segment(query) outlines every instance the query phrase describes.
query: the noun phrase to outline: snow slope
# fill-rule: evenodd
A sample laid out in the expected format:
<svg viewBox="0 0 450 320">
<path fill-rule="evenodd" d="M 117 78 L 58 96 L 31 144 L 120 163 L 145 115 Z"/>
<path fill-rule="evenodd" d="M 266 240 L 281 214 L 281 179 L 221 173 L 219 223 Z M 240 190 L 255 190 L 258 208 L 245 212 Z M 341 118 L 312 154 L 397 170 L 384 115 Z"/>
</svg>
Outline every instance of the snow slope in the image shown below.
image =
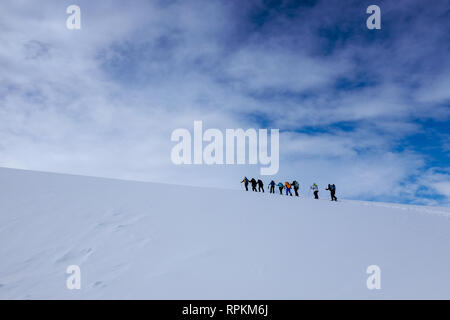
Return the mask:
<svg viewBox="0 0 450 320">
<path fill-rule="evenodd" d="M 175 186 L 5 169 L 0 169 L 0 298 L 5 299 L 90 299 L 94 298 L 253 299 L 353 298 L 361 299 L 398 298 L 450 298 L 450 209 L 351 201 L 329 202 L 327 193 L 322 190 L 323 200 L 319 200 L 237 191 Z M 66 285 L 66 267 L 73 264 L 81 266 L 81 290 L 67 290 Z M 381 267 L 381 290 L 368 290 L 366 286 L 366 268 L 373 263 Z"/>
</svg>

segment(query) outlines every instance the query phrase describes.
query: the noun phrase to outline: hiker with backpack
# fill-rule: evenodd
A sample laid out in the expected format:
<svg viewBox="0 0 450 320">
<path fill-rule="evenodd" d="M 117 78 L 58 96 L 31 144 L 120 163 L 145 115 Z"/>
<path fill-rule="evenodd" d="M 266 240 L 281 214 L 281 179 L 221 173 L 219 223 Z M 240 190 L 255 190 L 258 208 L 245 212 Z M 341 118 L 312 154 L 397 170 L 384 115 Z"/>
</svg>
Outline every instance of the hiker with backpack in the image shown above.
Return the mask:
<svg viewBox="0 0 450 320">
<path fill-rule="evenodd" d="M 250 181 L 252 186 L 252 191 L 257 192 L 256 185 L 257 187 L 257 182 L 253 177 Z"/>
<path fill-rule="evenodd" d="M 270 193 L 275 193 L 275 188 L 274 190 L 275 186 L 275 182 L 272 180 L 269 185 L 270 187 Z"/>
<path fill-rule="evenodd" d="M 331 201 L 337 201 L 337 197 L 335 196 L 336 188 L 334 184 L 332 185 L 328 184 L 328 187 L 324 190 L 328 190 L 330 191 Z"/>
<path fill-rule="evenodd" d="M 293 187 L 294 187 L 294 191 L 296 196 L 299 197 L 299 193 L 298 192 L 299 188 L 299 184 L 295 179 L 292 183 Z"/>
<path fill-rule="evenodd" d="M 334 201 L 337 201 L 337 197 L 335 195 L 336 191 L 336 187 L 335 184 L 332 184 L 332 196 L 334 199 Z"/>
<path fill-rule="evenodd" d="M 286 181 L 284 187 L 285 185 L 286 191 L 286 195 L 290 194 L 288 195 L 292 196 L 291 189 L 291 185 L 290 183 Z"/>
<path fill-rule="evenodd" d="M 282 193 L 284 186 L 280 181 L 277 185 L 279 187 L 280 195 L 282 195 Z"/>
<path fill-rule="evenodd" d="M 319 192 L 318 185 L 316 183 L 312 183 L 314 184 L 309 188 L 312 190 L 313 190 L 314 197 L 315 199 L 319 199 L 318 192 Z"/>
<path fill-rule="evenodd" d="M 264 187 L 263 183 L 261 179 L 258 179 L 257 183 L 258 185 L 258 191 L 261 192 L 261 189 L 264 194 Z"/>
<path fill-rule="evenodd" d="M 246 190 L 247 191 L 248 191 L 248 187 L 249 181 L 247 177 L 243 177 L 245 178 L 240 182 L 243 183 L 244 183 Z"/>
</svg>

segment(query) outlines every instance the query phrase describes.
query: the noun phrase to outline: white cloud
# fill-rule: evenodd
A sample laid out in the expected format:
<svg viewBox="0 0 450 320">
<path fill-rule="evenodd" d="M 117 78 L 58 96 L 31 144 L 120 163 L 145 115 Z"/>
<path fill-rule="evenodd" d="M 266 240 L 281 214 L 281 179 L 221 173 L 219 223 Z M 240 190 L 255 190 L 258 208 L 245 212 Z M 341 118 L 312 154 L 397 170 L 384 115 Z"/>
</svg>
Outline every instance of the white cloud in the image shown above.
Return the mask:
<svg viewBox="0 0 450 320">
<path fill-rule="evenodd" d="M 272 37 L 265 42 L 256 37 L 230 50 L 226 42 L 234 31 L 228 6 L 222 3 L 210 2 L 176 2 L 164 5 L 148 2 L 135 6 L 117 2 L 81 2 L 82 30 L 70 31 L 65 28 L 65 5 L 49 1 L 40 1 L 40 10 L 35 10 L 26 2 L 10 2 L 1 9 L 0 61 L 0 166 L 186 184 L 235 187 L 241 175 L 257 175 L 258 168 L 246 166 L 226 167 L 174 167 L 170 160 L 170 132 L 179 127 L 191 128 L 194 120 L 202 120 L 207 127 L 223 128 L 250 128 L 259 123 L 247 115 L 262 114 L 272 126 L 282 129 L 280 179 L 299 178 L 305 185 L 314 181 L 324 184 L 330 182 L 338 184 L 339 194 L 349 197 L 402 197 L 403 192 L 412 198 L 416 185 L 407 191 L 401 184 L 412 175 L 418 174 L 423 164 L 421 155 L 391 150 L 397 140 L 420 129 L 409 120 L 417 111 L 405 97 L 405 89 L 393 81 L 394 76 L 378 63 L 373 66 L 387 72 L 382 85 L 338 93 L 332 86 L 337 77 L 353 75 L 355 70 L 350 53 L 345 50 L 329 57 L 312 56 L 307 47 L 295 51 L 285 46 L 287 39 Z M 322 134 L 295 132 L 305 127 L 330 126 L 340 122 L 355 122 L 353 131 L 334 129 Z M 437 85 L 435 91 L 417 91 L 422 102 L 433 97 L 444 99 L 448 96 Z M 438 192 L 448 196 L 446 181 L 434 181 L 429 184 Z M 253 94 L 265 94 L 268 90 L 274 92 L 270 99 L 258 98 Z M 299 94 L 299 99 L 287 99 L 283 94 Z M 356 52 L 360 49 L 351 47 L 347 51 Z"/>
</svg>

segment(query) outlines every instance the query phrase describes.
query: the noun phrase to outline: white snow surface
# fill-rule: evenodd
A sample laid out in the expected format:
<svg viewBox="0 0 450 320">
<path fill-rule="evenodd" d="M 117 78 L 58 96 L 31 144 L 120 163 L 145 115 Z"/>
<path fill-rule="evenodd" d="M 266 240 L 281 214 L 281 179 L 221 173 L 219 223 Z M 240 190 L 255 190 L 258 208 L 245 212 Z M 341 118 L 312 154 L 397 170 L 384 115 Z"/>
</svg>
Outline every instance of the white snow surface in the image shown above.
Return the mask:
<svg viewBox="0 0 450 320">
<path fill-rule="evenodd" d="M 349 299 L 450 299 L 450 207 L 428 207 L 345 200 L 332 203 L 322 185 L 320 200 L 309 199 L 307 191 L 301 190 L 301 198 L 259 193 L 126 181 L 0 168 L 0 299 Z M 81 270 L 81 290 L 69 290 L 66 286 L 68 265 L 78 265 Z M 381 270 L 381 289 L 369 290 L 366 285 L 368 265 L 378 265 Z"/>
</svg>

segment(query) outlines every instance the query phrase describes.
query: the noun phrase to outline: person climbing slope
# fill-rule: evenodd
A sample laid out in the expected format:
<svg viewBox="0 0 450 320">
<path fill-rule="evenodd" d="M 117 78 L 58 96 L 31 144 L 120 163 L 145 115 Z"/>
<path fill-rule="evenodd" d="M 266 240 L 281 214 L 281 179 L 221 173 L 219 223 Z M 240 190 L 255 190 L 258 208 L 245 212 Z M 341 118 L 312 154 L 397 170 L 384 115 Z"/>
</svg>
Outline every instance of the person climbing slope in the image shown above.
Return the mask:
<svg viewBox="0 0 450 320">
<path fill-rule="evenodd" d="M 319 199 L 318 192 L 319 192 L 318 185 L 316 183 L 312 183 L 314 184 L 309 188 L 312 190 L 313 190 L 314 197 L 315 199 Z"/>
<path fill-rule="evenodd" d="M 337 199 L 335 195 L 336 188 L 334 184 L 332 185 L 328 184 L 328 187 L 324 190 L 328 190 L 330 191 L 331 201 L 337 201 Z"/>
<path fill-rule="evenodd" d="M 253 177 L 250 182 L 251 182 L 252 187 L 252 191 L 257 192 L 256 185 L 257 187 L 257 182 Z"/>
<path fill-rule="evenodd" d="M 270 193 L 275 193 L 275 188 L 274 190 L 275 186 L 275 182 L 272 180 L 269 185 L 270 187 Z"/>
<path fill-rule="evenodd" d="M 290 194 L 288 195 L 292 196 L 291 189 L 291 185 L 290 183 L 286 181 L 284 187 L 285 185 L 286 191 L 286 195 Z"/>
<path fill-rule="evenodd" d="M 334 184 L 331 185 L 329 184 L 327 189 L 325 189 L 330 191 L 331 201 L 337 201 L 337 197 L 335 196 L 336 188 Z"/>
<path fill-rule="evenodd" d="M 279 187 L 280 195 L 282 195 L 282 193 L 284 186 L 280 181 L 277 186 Z"/>
<path fill-rule="evenodd" d="M 264 185 L 261 179 L 258 179 L 257 183 L 258 185 L 258 191 L 261 192 L 261 189 L 264 194 Z"/>
<path fill-rule="evenodd" d="M 299 184 L 295 179 L 292 183 L 296 197 L 297 196 L 298 198 L 299 194 L 298 192 L 299 188 Z"/>
<path fill-rule="evenodd" d="M 245 178 L 240 182 L 243 183 L 244 183 L 246 190 L 247 191 L 248 191 L 248 187 L 249 181 L 247 177 L 243 177 Z"/>
</svg>

